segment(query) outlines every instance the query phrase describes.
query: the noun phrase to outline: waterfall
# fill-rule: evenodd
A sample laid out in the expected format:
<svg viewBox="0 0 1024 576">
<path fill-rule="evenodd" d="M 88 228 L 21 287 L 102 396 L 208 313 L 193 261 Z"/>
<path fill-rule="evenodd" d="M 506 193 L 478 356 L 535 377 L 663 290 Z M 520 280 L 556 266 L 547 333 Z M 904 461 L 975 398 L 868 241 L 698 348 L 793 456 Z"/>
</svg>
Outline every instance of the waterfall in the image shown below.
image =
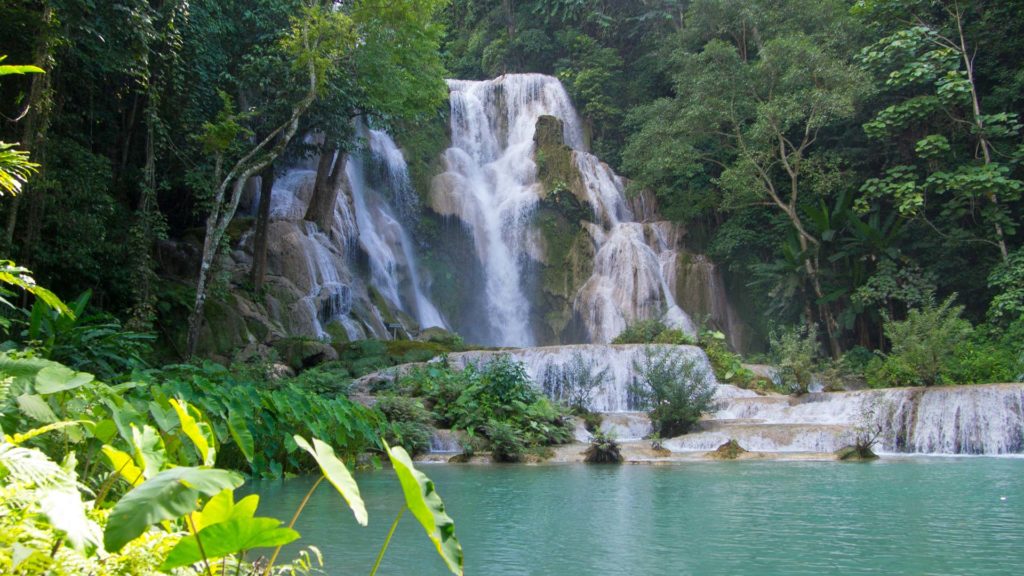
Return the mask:
<svg viewBox="0 0 1024 576">
<path fill-rule="evenodd" d="M 579 174 L 586 203 L 592 208 L 596 223 L 582 222 L 592 238 L 596 255 L 591 278 L 582 287 L 571 304 L 590 342 L 609 342 L 633 320 L 658 318 L 693 335 L 695 328 L 688 315 L 677 305 L 665 264 L 676 259 L 675 243 L 667 238 L 658 224 L 636 223 L 626 201 L 625 181 L 585 148 L 581 122 L 559 80 L 539 74 L 513 74 L 486 81 L 449 80 L 452 146 L 442 154 L 444 173 L 435 178 L 435 210 L 456 217 L 469 229 L 485 277 L 484 298 L 490 334 L 488 345 L 529 346 L 535 342 L 535 329 L 530 325 L 532 306 L 526 295 L 530 258 L 541 252 L 531 217 L 544 193 L 534 158 L 536 125 L 541 116 L 552 116 L 562 121 L 562 140 L 572 151 L 574 167 Z"/>
<path fill-rule="evenodd" d="M 674 452 L 710 452 L 732 438 L 749 451 L 776 452 L 832 453 L 855 442 L 861 433 L 878 433 L 874 450 L 885 453 L 1005 455 L 1024 453 L 1024 384 L 1001 384 L 919 388 L 901 388 L 808 394 L 798 397 L 775 395 L 763 396 L 731 385 L 716 384 L 715 409 L 689 434 L 666 440 L 663 445 Z M 644 345 L 571 345 L 497 351 L 476 351 L 448 355 L 448 361 L 457 368 L 486 364 L 503 354 L 521 363 L 534 385 L 555 400 L 562 398 L 561 386 L 567 371 L 578 370 L 577 365 L 590 367 L 589 375 L 604 374 L 589 406 L 592 410 L 605 413 L 605 430 L 614 429 L 621 440 L 638 439 L 650 432 L 649 423 L 637 414 L 629 389 L 635 377 L 634 363 L 642 357 Z M 674 349 L 710 372 L 707 357 L 701 349 L 689 346 L 658 346 Z"/>
<path fill-rule="evenodd" d="M 370 186 L 364 168 L 365 158 L 355 154 L 350 157 L 345 169 L 352 196 L 360 246 L 367 255 L 371 274 L 370 282 L 392 308 L 402 310 L 415 316 L 421 328 L 446 326 L 439 312 L 426 296 L 420 279 L 411 241 L 404 227 L 380 192 Z M 410 201 L 407 196 L 410 192 L 408 172 L 404 157 L 391 138 L 381 131 L 360 129 L 360 133 L 368 140 L 371 158 L 383 161 L 388 175 L 385 182 L 393 192 L 392 196 L 407 205 Z M 411 293 L 411 298 L 403 298 L 403 286 Z"/>
<path fill-rule="evenodd" d="M 524 256 L 528 252 L 530 216 L 539 198 L 536 165 L 533 160 L 533 138 L 537 120 L 541 115 L 554 115 L 564 120 L 566 140 L 582 147 L 582 132 L 578 118 L 565 91 L 556 79 L 538 74 L 506 75 L 491 81 L 449 80 L 452 146 L 443 153 L 444 175 L 456 214 L 472 234 L 476 252 L 485 273 L 486 321 L 490 328 L 490 344 L 529 346 L 535 341 L 529 323 L 531 305 L 522 287 Z"/>
<path fill-rule="evenodd" d="M 702 434 L 681 438 L 672 448 L 679 449 L 712 443 L 722 438 L 736 438 L 744 448 L 753 450 L 830 452 L 854 442 L 858 430 L 878 432 L 876 450 L 885 453 L 986 454 L 1014 454 L 1024 452 L 1024 384 L 997 384 L 926 388 L 898 388 L 845 392 L 808 394 L 797 398 L 776 396 L 726 399 L 705 427 L 710 438 L 702 438 Z"/>
</svg>

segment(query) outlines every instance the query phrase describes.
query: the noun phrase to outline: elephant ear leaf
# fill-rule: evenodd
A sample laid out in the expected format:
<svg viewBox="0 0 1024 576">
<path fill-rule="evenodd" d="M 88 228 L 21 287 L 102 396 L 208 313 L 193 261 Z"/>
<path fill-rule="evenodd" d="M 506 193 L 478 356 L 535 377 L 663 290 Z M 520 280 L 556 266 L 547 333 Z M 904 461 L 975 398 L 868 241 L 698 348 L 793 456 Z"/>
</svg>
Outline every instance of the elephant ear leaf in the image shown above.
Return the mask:
<svg viewBox="0 0 1024 576">
<path fill-rule="evenodd" d="M 242 416 L 236 410 L 229 408 L 227 423 L 230 434 L 248 462 L 252 462 L 254 457 L 255 449 L 255 445 L 253 436 L 248 426 L 246 419 Z"/>
<path fill-rule="evenodd" d="M 461 546 L 454 534 L 454 521 L 447 515 L 443 502 L 435 489 L 433 482 L 424 474 L 415 468 L 409 455 L 402 447 L 391 447 L 385 442 L 385 447 L 402 487 L 407 506 L 422 526 L 452 573 L 461 576 L 463 572 L 463 554 Z"/>
<path fill-rule="evenodd" d="M 201 424 L 196 418 L 198 411 L 186 402 L 170 398 L 169 402 L 175 411 L 179 419 L 182 431 L 188 436 L 195 446 L 205 466 L 213 466 L 216 458 L 215 441 L 211 433 L 208 438 Z"/>
<path fill-rule="evenodd" d="M 296 435 L 292 438 L 298 446 L 313 456 L 327 479 L 337 490 L 345 500 L 353 512 L 358 523 L 364 527 L 368 522 L 368 515 L 357 484 L 345 465 L 335 454 L 330 446 L 316 438 L 312 439 L 312 447 L 302 436 Z"/>
<path fill-rule="evenodd" d="M 280 526 L 281 521 L 273 518 L 235 516 L 226 521 L 208 526 L 199 531 L 198 537 L 191 535 L 181 539 L 168 555 L 161 567 L 162 571 L 194 564 L 205 558 L 211 560 L 255 548 L 283 546 L 299 538 L 299 534 L 295 530 Z M 199 544 L 200 540 L 203 545 L 201 550 Z"/>
<path fill-rule="evenodd" d="M 47 395 L 77 388 L 90 383 L 94 380 L 94 375 L 82 372 L 77 372 L 61 365 L 43 367 L 36 375 L 35 384 L 35 389 L 38 394 Z"/>
<path fill-rule="evenodd" d="M 179 467 L 162 471 L 127 493 L 112 509 L 104 535 L 104 547 L 109 552 L 117 551 L 142 534 L 152 525 L 165 520 L 177 519 L 196 510 L 200 496 L 213 497 L 225 489 L 239 487 L 243 482 L 243 477 L 236 473 L 224 470 L 189 467 Z"/>
</svg>

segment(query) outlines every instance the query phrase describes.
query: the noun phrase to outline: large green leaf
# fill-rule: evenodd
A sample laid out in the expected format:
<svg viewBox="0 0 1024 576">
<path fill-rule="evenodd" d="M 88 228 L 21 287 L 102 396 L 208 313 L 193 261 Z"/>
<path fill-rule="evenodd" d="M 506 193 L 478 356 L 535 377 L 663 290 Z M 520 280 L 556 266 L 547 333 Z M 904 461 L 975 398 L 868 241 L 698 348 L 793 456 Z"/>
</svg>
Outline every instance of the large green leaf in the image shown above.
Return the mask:
<svg viewBox="0 0 1024 576">
<path fill-rule="evenodd" d="M 41 396 L 33 394 L 23 394 L 17 397 L 17 402 L 19 407 L 23 413 L 33 419 L 43 423 L 52 423 L 58 420 L 50 407 Z"/>
<path fill-rule="evenodd" d="M 133 458 L 128 454 L 109 445 L 103 445 L 101 449 L 103 453 L 107 458 L 114 472 L 118 473 L 123 479 L 133 486 L 137 486 L 144 481 L 144 476 L 143 472 L 136 464 Z"/>
<path fill-rule="evenodd" d="M 179 419 L 182 430 L 191 440 L 199 453 L 204 465 L 211 466 L 214 464 L 216 457 L 216 450 L 213 445 L 213 439 L 208 437 L 201 428 L 194 414 L 189 412 L 199 413 L 195 409 L 186 402 L 170 398 L 169 402 L 175 411 Z"/>
<path fill-rule="evenodd" d="M 246 421 L 237 411 L 229 408 L 228 413 L 227 423 L 230 433 L 236 444 L 242 452 L 247 461 L 251 463 L 254 457 L 255 449 L 254 439 Z"/>
<path fill-rule="evenodd" d="M 0 355 L 0 378 L 13 377 L 12 390 L 13 394 L 29 393 L 33 392 L 36 375 L 44 368 L 61 365 L 51 361 L 39 358 L 12 358 L 5 353 Z"/>
<path fill-rule="evenodd" d="M 342 496 L 349 506 L 359 524 L 365 526 L 368 522 L 368 517 L 364 502 L 361 497 L 358 486 L 343 462 L 337 458 L 333 450 L 330 446 L 316 438 L 312 438 L 313 446 L 300 436 L 295 434 L 294 439 L 297 445 L 312 455 L 320 467 L 324 475 Z"/>
<path fill-rule="evenodd" d="M 259 501 L 259 496 L 255 494 L 247 496 L 238 502 L 234 502 L 232 490 L 226 489 L 209 500 L 200 512 L 192 516 L 193 529 L 199 531 L 208 526 L 229 520 L 233 518 L 253 518 Z"/>
<path fill-rule="evenodd" d="M 281 521 L 273 518 L 256 518 L 234 517 L 226 521 L 208 526 L 198 532 L 198 536 L 192 535 L 182 538 L 169 554 L 160 569 L 165 571 L 198 563 L 204 559 L 212 560 L 254 548 L 282 546 L 298 539 L 300 535 L 295 530 L 280 526 Z"/>
<path fill-rule="evenodd" d="M 144 425 L 140 431 L 133 423 L 131 427 L 132 437 L 132 445 L 134 449 L 136 462 L 142 469 L 146 479 L 153 478 L 164 467 L 167 457 L 162 437 L 156 429 L 148 425 Z"/>
<path fill-rule="evenodd" d="M 176 519 L 197 509 L 199 496 L 211 497 L 228 488 L 238 488 L 244 481 L 241 475 L 225 470 L 188 467 L 180 467 L 163 471 L 126 494 L 114 507 L 109 517 L 104 537 L 104 547 L 109 552 L 118 551 L 129 542 L 145 532 L 149 526 L 162 521 Z"/>
<path fill-rule="evenodd" d="M 55 365 L 42 368 L 35 376 L 35 389 L 38 394 L 46 395 L 77 388 L 89 383 L 95 379 L 94 375 L 83 372 L 77 372 L 62 365 Z"/>
<path fill-rule="evenodd" d="M 402 487 L 407 506 L 422 526 L 452 573 L 459 575 L 463 574 L 463 555 L 461 546 L 455 536 L 454 521 L 446 514 L 443 502 L 435 489 L 433 482 L 424 474 L 415 468 L 409 455 L 402 447 L 391 447 L 385 442 L 385 447 Z"/>
</svg>

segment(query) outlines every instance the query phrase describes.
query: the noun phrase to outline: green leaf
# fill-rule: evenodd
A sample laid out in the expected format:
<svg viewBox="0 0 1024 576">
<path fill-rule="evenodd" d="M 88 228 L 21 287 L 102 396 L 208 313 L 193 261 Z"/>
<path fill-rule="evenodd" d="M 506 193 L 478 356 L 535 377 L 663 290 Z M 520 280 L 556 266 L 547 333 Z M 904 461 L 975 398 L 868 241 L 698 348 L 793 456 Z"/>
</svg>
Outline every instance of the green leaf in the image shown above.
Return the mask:
<svg viewBox="0 0 1024 576">
<path fill-rule="evenodd" d="M 104 537 L 104 547 L 109 552 L 116 552 L 143 533 L 152 525 L 165 520 L 173 520 L 196 510 L 199 496 L 211 497 L 227 488 L 236 488 L 243 483 L 242 475 L 225 470 L 188 467 L 180 467 L 163 471 L 126 494 L 114 507 L 109 517 Z"/>
<path fill-rule="evenodd" d="M 162 438 L 156 429 L 148 425 L 144 425 L 141 431 L 132 423 L 131 427 L 132 435 L 132 446 L 134 450 L 136 463 L 143 469 L 145 478 L 153 478 L 163 467 L 166 461 L 166 452 Z"/>
<path fill-rule="evenodd" d="M 391 447 L 385 442 L 385 448 L 402 486 L 407 506 L 422 526 L 452 573 L 458 575 L 463 574 L 463 555 L 461 546 L 455 536 L 454 521 L 446 514 L 443 502 L 435 489 L 433 482 L 425 475 L 414 467 L 411 459 L 406 451 L 401 447 Z"/>
<path fill-rule="evenodd" d="M 281 521 L 273 518 L 254 518 L 234 517 L 226 521 L 208 526 L 198 532 L 198 540 L 196 535 L 191 535 L 184 538 L 171 550 L 161 567 L 163 571 L 191 565 L 201 561 L 205 558 L 211 560 L 254 548 L 282 546 L 296 540 L 301 536 L 294 530 L 280 526 Z M 202 553 L 198 543 L 202 541 Z"/>
<path fill-rule="evenodd" d="M 133 486 L 137 486 L 142 483 L 144 479 L 142 470 L 136 465 L 134 459 L 128 454 L 109 445 L 104 445 L 101 449 L 103 453 L 107 458 L 114 472 L 118 473 L 120 476 Z"/>
<path fill-rule="evenodd" d="M 236 444 L 242 452 L 247 461 L 251 463 L 254 457 L 255 448 L 253 436 L 244 417 L 234 410 L 229 409 L 228 414 L 227 423 L 230 433 Z"/>
<path fill-rule="evenodd" d="M 44 70 L 38 67 L 30 65 L 0 65 L 0 76 L 9 75 L 21 75 L 29 73 L 44 73 Z"/>
<path fill-rule="evenodd" d="M 226 521 L 235 518 L 253 518 L 259 501 L 259 496 L 254 494 L 244 498 L 237 503 L 234 502 L 232 490 L 226 489 L 209 500 L 202 510 L 192 516 L 193 529 L 199 531 L 208 526 Z"/>
<path fill-rule="evenodd" d="M 35 382 L 36 388 L 36 392 L 43 395 L 53 394 L 59 392 L 78 388 L 93 381 L 96 378 L 91 374 L 81 372 L 77 372 L 61 365 L 43 367 L 36 375 Z"/>
<path fill-rule="evenodd" d="M 57 422 L 57 418 L 50 407 L 42 397 L 34 394 L 23 394 L 17 397 L 17 402 L 19 407 L 24 414 L 40 422 L 47 423 Z"/>
<path fill-rule="evenodd" d="M 313 446 L 300 436 L 295 434 L 294 439 L 297 445 L 312 455 L 317 462 L 328 481 L 336 488 L 352 510 L 357 521 L 361 525 L 366 526 L 368 522 L 368 517 L 364 502 L 361 497 L 358 486 L 343 462 L 337 458 L 330 446 L 316 438 L 312 438 Z"/>
<path fill-rule="evenodd" d="M 211 444 L 210 439 L 207 438 L 196 419 L 188 412 L 196 410 L 185 402 L 170 398 L 169 402 L 177 414 L 181 425 L 182 431 L 191 439 L 197 450 L 204 465 L 211 466 L 214 464 L 216 456 L 216 450 Z"/>
</svg>

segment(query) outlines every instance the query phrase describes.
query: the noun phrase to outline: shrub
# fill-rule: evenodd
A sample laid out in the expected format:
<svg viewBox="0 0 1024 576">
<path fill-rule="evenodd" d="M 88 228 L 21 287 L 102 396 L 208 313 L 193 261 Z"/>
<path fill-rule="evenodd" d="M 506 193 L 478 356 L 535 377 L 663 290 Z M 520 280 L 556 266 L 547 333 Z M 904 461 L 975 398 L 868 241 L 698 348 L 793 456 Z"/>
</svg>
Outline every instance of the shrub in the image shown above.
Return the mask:
<svg viewBox="0 0 1024 576">
<path fill-rule="evenodd" d="M 706 352 L 716 377 L 721 381 L 735 384 L 745 388 L 752 386 L 756 380 L 755 374 L 750 370 L 744 367 L 741 356 L 729 350 L 725 340 L 725 336 L 722 332 L 714 331 L 706 331 L 701 334 L 700 345 Z"/>
<path fill-rule="evenodd" d="M 585 457 L 584 461 L 588 463 L 621 463 L 623 460 L 619 445 L 613 434 L 606 434 L 600 431 L 596 431 L 593 435 L 588 448 L 585 452 Z"/>
<path fill-rule="evenodd" d="M 807 392 L 816 371 L 816 359 L 819 349 L 817 337 L 817 327 L 813 325 L 806 325 L 802 327 L 794 327 L 784 330 L 780 333 L 772 333 L 770 337 L 770 343 L 773 359 L 778 368 L 780 378 L 783 386 L 793 394 L 802 394 Z"/>
<path fill-rule="evenodd" d="M 376 406 L 384 415 L 390 424 L 385 436 L 389 443 L 402 446 L 413 455 L 429 451 L 431 438 L 433 431 L 431 414 L 424 407 L 420 400 L 413 398 L 394 396 L 383 396 L 377 399 Z"/>
<path fill-rule="evenodd" d="M 998 342 L 972 338 L 960 344 L 957 348 L 956 353 L 945 362 L 942 377 L 944 381 L 960 384 L 1009 382 L 1016 380 L 1019 373 L 1016 364 L 1016 355 L 1010 347 Z"/>
<path fill-rule="evenodd" d="M 700 418 L 702 414 L 714 408 L 713 397 L 715 389 L 712 378 L 706 369 L 683 352 L 669 348 L 650 346 L 644 348 L 640 358 L 632 362 L 636 377 L 629 390 L 639 406 L 647 410 L 655 432 L 665 438 L 687 433 Z"/>
<path fill-rule="evenodd" d="M 471 365 L 461 371 L 440 363 L 414 370 L 402 377 L 398 387 L 422 398 L 425 404 L 430 405 L 435 419 L 440 427 L 463 430 L 472 435 L 480 435 L 494 441 L 492 434 L 499 434 L 498 444 L 508 447 L 508 455 L 521 453 L 517 446 L 523 449 L 567 442 L 572 438 L 571 420 L 565 411 L 551 402 L 533 386 L 523 366 L 506 355 L 480 367 Z M 515 436 L 515 442 L 508 441 L 508 434 Z"/>
<path fill-rule="evenodd" d="M 286 381 L 297 388 L 321 395 L 332 396 L 347 396 L 352 381 L 349 373 L 345 366 L 337 362 L 328 362 L 303 371 L 293 378 Z"/>
<path fill-rule="evenodd" d="M 526 446 L 517 431 L 510 423 L 491 420 L 484 426 L 484 431 L 489 439 L 493 460 L 500 462 L 518 462 L 526 450 Z"/>
<path fill-rule="evenodd" d="M 661 322 L 656 320 L 641 320 L 628 325 L 625 330 L 613 339 L 612 344 L 638 344 L 653 343 L 658 336 L 667 330 L 667 326 Z"/>
<path fill-rule="evenodd" d="M 914 374 L 914 383 L 927 386 L 944 382 L 944 366 L 971 334 L 973 329 L 969 321 L 961 318 L 963 306 L 953 306 L 954 295 L 938 305 L 931 303 L 919 309 L 911 309 L 904 321 L 887 320 L 883 325 L 884 333 L 891 343 L 891 352 L 886 357 L 886 363 L 899 363 L 900 371 L 907 369 Z"/>
</svg>

